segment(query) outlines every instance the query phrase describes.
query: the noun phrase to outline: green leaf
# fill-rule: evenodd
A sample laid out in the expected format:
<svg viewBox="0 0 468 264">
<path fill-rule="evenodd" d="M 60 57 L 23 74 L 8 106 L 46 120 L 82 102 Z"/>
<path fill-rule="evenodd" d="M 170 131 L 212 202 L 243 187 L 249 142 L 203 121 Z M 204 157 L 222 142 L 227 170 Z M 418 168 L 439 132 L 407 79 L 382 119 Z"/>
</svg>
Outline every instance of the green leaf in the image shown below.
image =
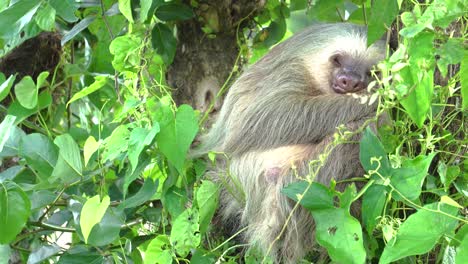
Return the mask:
<svg viewBox="0 0 468 264">
<path fill-rule="evenodd" d="M 150 18 L 151 18 L 153 14 L 155 9 L 160 5 L 164 3 L 164 0 L 141 0 L 140 3 L 140 22 L 144 23 L 145 22 Z"/>
<path fill-rule="evenodd" d="M 135 170 L 131 169 L 133 168 L 128 167 L 124 177 L 123 189 L 123 193 L 124 197 L 126 197 L 129 185 L 141 175 L 145 169 L 150 163 L 151 160 L 149 156 L 145 154 L 140 155 L 141 159 L 141 160 Z"/>
<path fill-rule="evenodd" d="M 154 27 L 152 31 L 152 46 L 156 51 L 162 58 L 165 64 L 167 65 L 171 64 L 175 56 L 176 48 L 177 41 L 171 29 L 166 25 L 162 23 L 157 23 Z"/>
<path fill-rule="evenodd" d="M 145 252 L 144 260 L 144 264 L 168 263 L 172 263 L 172 254 L 170 248 L 171 244 L 167 235 L 158 235 L 149 243 Z"/>
<path fill-rule="evenodd" d="M 148 178 L 146 178 L 144 183 L 143 185 L 137 193 L 131 197 L 124 200 L 119 207 L 122 209 L 127 208 L 131 208 L 136 207 L 150 200 L 156 192 L 158 188 L 158 181 L 153 181 L 152 179 Z"/>
<path fill-rule="evenodd" d="M 341 208 L 332 208 L 330 209 L 313 210 L 312 214 L 316 224 L 316 238 L 319 244 L 327 249 L 328 254 L 334 262 L 341 263 L 364 263 L 366 256 L 365 248 L 364 247 L 361 226 L 357 220 L 350 215 L 347 209 Z"/>
<path fill-rule="evenodd" d="M 94 92 L 105 86 L 107 82 L 108 78 L 105 76 L 97 76 L 96 75 L 95 80 L 92 84 L 87 87 L 86 87 L 74 95 L 73 96 L 67 103 L 67 105 Z"/>
<path fill-rule="evenodd" d="M 160 6 L 156 8 L 155 14 L 157 18 L 163 21 L 180 20 L 186 20 L 191 18 L 194 17 L 194 13 L 190 7 L 184 4 L 176 3 L 167 3 Z"/>
<path fill-rule="evenodd" d="M 20 82 L 15 85 L 15 94 L 19 103 L 24 107 L 28 109 L 32 109 L 36 107 L 38 100 L 38 90 L 36 87 L 36 85 L 30 76 L 25 76 Z"/>
<path fill-rule="evenodd" d="M 374 170 L 378 168 L 379 163 L 375 161 L 372 161 L 372 158 L 376 158 L 380 159 L 380 167 L 378 171 L 381 174 L 385 177 L 390 176 L 391 166 L 386 153 L 382 144 L 376 135 L 372 131 L 369 126 L 367 127 L 360 142 L 360 161 L 363 167 L 367 171 Z"/>
<path fill-rule="evenodd" d="M 56 13 L 66 21 L 70 23 L 72 23 L 78 21 L 78 19 L 75 15 L 75 10 L 76 12 L 78 8 L 76 4 L 75 5 L 75 0 L 49 0 L 49 4 L 56 10 Z"/>
<path fill-rule="evenodd" d="M 33 251 L 31 253 L 28 258 L 28 264 L 33 264 L 42 263 L 46 260 L 60 252 L 61 248 L 58 245 L 54 244 L 52 245 L 42 245 L 38 247 Z"/>
<path fill-rule="evenodd" d="M 264 30 L 265 34 L 267 35 L 263 42 L 265 46 L 270 47 L 279 42 L 282 40 L 286 32 L 287 27 L 286 26 L 286 22 L 284 18 L 281 18 L 271 22 L 268 27 Z"/>
<path fill-rule="evenodd" d="M 368 30 L 367 45 L 369 46 L 376 41 L 381 38 L 388 28 L 390 28 L 393 22 L 398 14 L 399 9 L 398 5 L 397 0 L 384 0 L 377 2 L 373 3 L 371 7 L 371 11 L 368 23 Z"/>
<path fill-rule="evenodd" d="M 200 245 L 201 239 L 199 228 L 199 215 L 198 211 L 190 208 L 188 208 L 174 220 L 171 233 L 170 240 L 176 251 L 181 257 L 186 257 L 190 251 L 192 249 L 196 248 Z"/>
<path fill-rule="evenodd" d="M 104 140 L 104 145 L 105 147 L 103 155 L 103 161 L 110 161 L 115 159 L 123 152 L 127 151 L 128 147 L 128 143 L 130 135 L 130 131 L 128 129 L 126 125 L 120 125 L 113 131 L 111 135 Z"/>
<path fill-rule="evenodd" d="M 425 206 L 410 216 L 406 221 L 402 223 L 395 237 L 387 243 L 381 256 L 379 263 L 383 264 L 392 262 L 407 256 L 418 255 L 425 254 L 433 248 L 444 234 L 451 236 L 451 234 L 456 227 L 458 222 L 457 220 L 446 215 L 457 216 L 457 208 L 439 203 L 434 203 Z"/>
<path fill-rule="evenodd" d="M 139 65 L 140 61 L 140 48 L 142 41 L 140 37 L 133 35 L 125 35 L 116 38 L 112 41 L 109 48 L 110 53 L 115 56 L 112 61 L 112 65 L 116 70 L 121 72 L 126 71 L 136 71 Z"/>
<path fill-rule="evenodd" d="M 49 181 L 51 182 L 57 179 L 61 179 L 65 183 L 70 183 L 82 177 L 82 164 L 79 146 L 72 137 L 68 134 L 64 134 L 57 137 L 54 141 L 55 145 L 59 146 L 59 158 L 51 178 Z"/>
<path fill-rule="evenodd" d="M 38 107 L 37 107 L 33 109 L 28 109 L 24 107 L 16 100 L 12 102 L 8 109 L 8 113 L 9 115 L 13 115 L 17 117 L 15 124 L 18 124 L 24 120 L 28 117 L 49 106 L 52 102 L 52 98 L 50 93 L 46 91 L 44 91 L 39 95 L 38 100 Z"/>
<path fill-rule="evenodd" d="M 7 97 L 14 82 L 16 78 L 16 76 L 15 75 L 11 75 L 7 80 L 2 82 L 2 83 L 0 86 L 0 102 L 5 98 Z"/>
<path fill-rule="evenodd" d="M 421 193 L 421 188 L 432 160 L 436 153 L 433 153 L 427 156 L 420 155 L 414 159 L 404 161 L 401 168 L 395 169 L 392 171 L 392 175 L 390 179 L 392 184 L 403 196 L 412 201 L 417 199 Z M 395 200 L 399 201 L 403 200 L 403 197 L 396 193 L 393 194 Z"/>
<path fill-rule="evenodd" d="M 12 252 L 9 245 L 7 244 L 3 245 L 0 245 L 0 264 L 8 264 L 10 259 L 11 254 Z"/>
<path fill-rule="evenodd" d="M 88 244 L 99 247 L 107 245 L 119 239 L 119 234 L 124 223 L 125 219 L 125 215 L 120 211 L 114 208 L 109 207 L 102 218 L 102 220 L 92 227 L 92 230 L 88 238 Z"/>
<path fill-rule="evenodd" d="M 0 25 L 9 25 L 0 27 L 0 37 L 5 38 L 16 37 L 31 20 L 33 16 L 36 12 L 42 0 L 30 0 L 26 1 L 17 1 L 12 5 L 0 12 Z"/>
<path fill-rule="evenodd" d="M 6 140 L 6 141 L 3 145 L 3 149 L 0 153 L 0 158 L 16 156 L 18 155 L 18 151 L 21 138 L 25 136 L 25 134 L 22 130 L 15 126 L 10 129 L 10 131 L 9 135 Z"/>
<path fill-rule="evenodd" d="M 383 213 L 383 209 L 385 205 L 387 198 L 387 187 L 382 185 L 374 184 L 369 187 L 363 195 L 361 211 L 362 215 L 362 219 L 363 223 L 367 230 L 369 235 L 372 235 L 373 231 L 377 224 L 379 220 L 378 219 Z"/>
<path fill-rule="evenodd" d="M 38 89 L 43 87 L 46 82 L 47 78 L 48 77 L 50 73 L 47 71 L 43 71 L 45 72 L 41 72 L 37 78 L 36 87 Z"/>
<path fill-rule="evenodd" d="M 9 138 L 11 129 L 14 127 L 14 123 L 16 118 L 15 116 L 7 115 L 4 120 L 0 123 L 0 152 L 2 152 L 5 144 Z"/>
<path fill-rule="evenodd" d="M 457 252 L 455 258 L 455 263 L 458 264 L 465 264 L 468 259 L 468 236 L 465 236 L 458 247 L 457 248 Z"/>
<path fill-rule="evenodd" d="M 81 229 L 84 239 L 85 243 L 87 243 L 88 238 L 94 225 L 100 222 L 110 204 L 110 200 L 109 196 L 104 196 L 101 203 L 100 199 L 100 195 L 96 195 L 95 197 L 89 198 L 83 206 L 80 217 L 80 225 Z"/>
<path fill-rule="evenodd" d="M 94 137 L 93 136 L 89 136 L 85 142 L 83 149 L 84 161 L 85 166 L 87 166 L 87 164 L 92 155 L 99 149 L 100 145 L 100 143 L 96 141 Z"/>
<path fill-rule="evenodd" d="M 47 31 L 53 31 L 54 28 L 55 30 L 55 18 L 56 12 L 54 8 L 46 2 L 43 6 L 37 13 L 35 20 L 37 24 L 42 30 Z"/>
<path fill-rule="evenodd" d="M 140 154 L 144 148 L 146 146 L 151 144 L 156 134 L 160 131 L 159 124 L 155 123 L 152 129 L 148 130 L 144 128 L 136 128 L 130 133 L 128 151 L 128 157 L 132 166 L 132 172 L 135 170 L 138 164 Z"/>
<path fill-rule="evenodd" d="M 461 88 L 462 106 L 463 110 L 468 110 L 468 53 L 466 50 L 464 53 L 460 68 L 460 78 Z"/>
<path fill-rule="evenodd" d="M 342 19 L 338 13 L 338 10 L 342 11 L 344 3 L 344 1 L 342 0 L 323 0 L 319 1 L 316 1 L 309 12 L 309 16 L 313 19 L 322 21 L 333 22 L 340 22 L 343 20 Z"/>
<path fill-rule="evenodd" d="M 57 147 L 53 144 L 51 140 L 45 136 L 41 134 L 34 133 L 22 137 L 19 146 L 18 154 L 20 157 L 25 159 L 29 167 L 35 171 L 36 171 L 40 179 L 46 181 L 52 174 L 58 158 L 58 151 Z"/>
<path fill-rule="evenodd" d="M 60 258 L 57 264 L 84 264 L 82 263 L 91 264 L 101 264 L 105 263 L 104 256 L 103 257 L 100 253 L 84 251 L 86 252 L 79 252 L 77 253 L 73 251 L 66 251 Z"/>
<path fill-rule="evenodd" d="M 134 23 L 131 6 L 131 0 L 118 0 L 119 8 L 120 11 L 129 22 Z"/>
<path fill-rule="evenodd" d="M 434 33 L 430 32 L 424 32 L 419 34 L 411 40 L 408 50 L 408 54 L 411 54 L 409 61 L 411 67 L 402 69 L 400 73 L 404 81 L 408 87 L 414 87 L 406 97 L 400 100 L 401 103 L 410 117 L 420 129 L 422 127 L 430 109 L 433 94 L 434 84 L 433 78 L 434 74 L 434 46 L 433 48 Z"/>
<path fill-rule="evenodd" d="M 162 125 L 161 123 L 161 131 L 156 135 L 156 139 L 159 148 L 169 161 L 181 174 L 183 170 L 183 167 L 187 152 L 198 131 L 198 122 L 194 111 L 189 105 L 181 105 L 178 109 L 174 120 L 168 124 Z"/>
<path fill-rule="evenodd" d="M 440 71 L 443 77 L 445 78 L 447 74 L 448 69 L 448 65 L 453 64 L 459 64 L 462 59 L 465 53 L 462 40 L 457 38 L 449 38 L 446 43 L 444 43 L 437 49 L 436 53 L 439 57 L 437 64 Z"/>
<path fill-rule="evenodd" d="M 218 204 L 219 196 L 219 189 L 220 189 L 218 185 L 210 181 L 204 180 L 199 188 L 196 193 L 196 201 L 200 216 L 200 231 L 203 235 L 205 233 L 217 208 Z"/>
<path fill-rule="evenodd" d="M 312 184 L 305 194 L 307 188 L 309 183 L 305 181 L 299 181 L 301 182 L 291 183 L 280 191 L 291 199 L 297 202 L 300 195 L 303 195 L 303 198 L 300 204 L 309 210 L 314 210 L 327 209 L 334 208 L 333 203 L 333 194 L 328 188 L 321 184 L 314 182 Z"/>
<path fill-rule="evenodd" d="M 12 182 L 7 181 L 0 184 L 0 244 L 7 244 L 13 241 L 23 228 L 30 214 L 31 203 L 27 196 L 21 188 Z"/>
</svg>

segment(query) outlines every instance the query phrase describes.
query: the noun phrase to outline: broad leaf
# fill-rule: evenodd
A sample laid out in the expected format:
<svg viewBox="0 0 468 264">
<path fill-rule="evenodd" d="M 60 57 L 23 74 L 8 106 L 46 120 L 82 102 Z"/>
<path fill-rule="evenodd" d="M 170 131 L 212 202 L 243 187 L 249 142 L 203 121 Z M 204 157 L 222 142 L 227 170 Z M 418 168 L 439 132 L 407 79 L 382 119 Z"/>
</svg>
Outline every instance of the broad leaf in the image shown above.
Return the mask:
<svg viewBox="0 0 468 264">
<path fill-rule="evenodd" d="M 334 208 L 330 209 L 314 210 L 312 214 L 316 224 L 316 238 L 319 244 L 327 249 L 328 254 L 334 262 L 341 263 L 364 263 L 366 256 L 366 252 L 363 244 L 363 240 L 361 226 L 357 220 L 350 215 L 348 210 L 343 208 Z"/>
<path fill-rule="evenodd" d="M 35 20 L 37 24 L 42 30 L 47 31 L 53 31 L 55 27 L 55 18 L 56 12 L 54 8 L 46 2 L 41 9 L 37 12 L 37 17 L 36 15 Z"/>
<path fill-rule="evenodd" d="M 458 222 L 457 220 L 446 215 L 457 216 L 457 208 L 447 205 L 439 203 L 434 203 L 425 206 L 417 212 L 408 217 L 408 219 L 402 223 L 395 237 L 388 242 L 381 256 L 379 263 L 383 264 L 392 262 L 407 256 L 418 255 L 424 254 L 432 249 L 443 235 L 446 234 L 450 236 L 456 227 Z"/>
<path fill-rule="evenodd" d="M 197 210 L 192 209 L 188 208 L 174 220 L 171 233 L 170 240 L 176 251 L 181 257 L 187 256 L 191 249 L 197 248 L 201 242 L 201 238 L 199 228 L 199 214 Z"/>
<path fill-rule="evenodd" d="M 85 142 L 83 149 L 84 163 L 86 167 L 89 161 L 89 160 L 94 153 L 99 149 L 100 143 L 96 141 L 94 137 L 93 136 L 89 136 Z"/>
<path fill-rule="evenodd" d="M 73 96 L 67 103 L 67 105 L 94 92 L 105 86 L 107 82 L 108 78 L 105 76 L 97 76 L 96 75 L 95 80 L 90 86 L 86 87 L 74 95 Z"/>
<path fill-rule="evenodd" d="M 89 198 L 83 206 L 80 217 L 80 223 L 81 231 L 83 235 L 85 243 L 87 243 L 88 238 L 94 225 L 100 222 L 110 204 L 110 200 L 109 196 L 105 196 L 101 203 L 99 195 Z"/>
<path fill-rule="evenodd" d="M 1 85 L 0 83 L 0 102 L 5 98 L 7 97 L 14 82 L 16 78 L 16 76 L 15 75 L 11 75 L 8 79 L 3 81 Z M 3 77 L 3 74 L 2 75 Z"/>
<path fill-rule="evenodd" d="M 412 160 L 405 160 L 401 168 L 395 169 L 392 171 L 392 175 L 390 179 L 392 184 L 403 196 L 412 201 L 416 199 L 420 196 L 421 192 L 422 185 L 432 160 L 435 155 L 435 152 L 427 156 L 421 155 Z M 395 200 L 399 201 L 403 199 L 398 193 L 393 193 Z"/>
<path fill-rule="evenodd" d="M 217 208 L 218 204 L 220 187 L 216 184 L 210 181 L 204 180 L 199 188 L 196 193 L 196 201 L 200 216 L 200 231 L 203 235 L 205 233 Z"/>
<path fill-rule="evenodd" d="M 380 159 L 380 167 L 378 171 L 382 176 L 387 177 L 389 176 L 391 169 L 390 163 L 387 157 L 387 155 L 382 144 L 376 135 L 372 131 L 368 126 L 365 131 L 363 136 L 360 142 L 360 160 L 363 167 L 366 171 L 375 170 L 378 168 L 379 164 L 377 161 L 373 161 L 372 158 L 376 158 Z"/>
<path fill-rule="evenodd" d="M 328 209 L 333 208 L 333 194 L 328 188 L 321 184 L 313 182 L 308 190 L 307 190 L 309 183 L 305 181 L 299 181 L 301 182 L 292 183 L 287 186 L 280 191 L 291 199 L 297 202 L 299 197 L 303 194 L 303 199 L 300 201 L 301 205 L 310 210 Z"/>
<path fill-rule="evenodd" d="M 75 0 L 49 0 L 49 4 L 56 10 L 57 15 L 61 17 L 68 22 L 72 23 L 78 21 L 78 19 L 75 15 L 75 10 L 76 12 L 78 8 L 76 4 L 75 5 Z"/>
<path fill-rule="evenodd" d="M 376 41 L 381 38 L 384 34 L 391 26 L 399 11 L 397 0 L 383 0 L 372 4 L 370 16 L 368 24 L 368 30 L 367 45 L 369 46 Z"/>
<path fill-rule="evenodd" d="M 150 200 L 156 192 L 158 188 L 158 180 L 154 181 L 150 178 L 146 178 L 144 183 L 143 185 L 137 193 L 131 197 L 124 200 L 119 207 L 122 209 L 127 208 L 131 208 L 136 207 Z"/>
<path fill-rule="evenodd" d="M 134 22 L 132 14 L 131 1 L 132 0 L 118 0 L 119 8 L 120 12 L 124 15 L 127 20 L 132 23 Z"/>
<path fill-rule="evenodd" d="M 40 0 L 30 0 L 26 1 L 18 1 L 4 10 L 0 12 L 0 25 L 4 25 L 0 29 L 0 37 L 6 38 L 15 36 L 30 22 L 32 17 L 36 13 L 37 9 L 42 1 Z M 57 1 L 63 1 L 59 0 Z"/>
<path fill-rule="evenodd" d="M 468 110 L 468 53 L 466 50 L 464 53 L 460 68 L 460 78 L 461 88 L 462 104 L 463 110 Z"/>
<path fill-rule="evenodd" d="M 369 187 L 363 195 L 361 211 L 362 213 L 362 219 L 363 223 L 367 230 L 369 235 L 371 235 L 378 222 L 380 216 L 382 216 L 385 203 L 387 199 L 387 187 L 382 185 L 374 184 Z"/>
<path fill-rule="evenodd" d="M 47 181 L 52 174 L 58 158 L 58 148 L 54 145 L 50 139 L 43 135 L 34 133 L 22 137 L 19 146 L 19 150 L 18 152 L 19 156 L 25 159 L 29 167 L 37 172 L 39 177 L 44 181 Z"/>
<path fill-rule="evenodd" d="M 14 123 L 16 118 L 15 116 L 7 115 L 4 119 L 0 124 L 0 152 L 2 152 L 5 144 L 9 138 L 10 137 L 10 133 L 13 127 L 14 127 Z"/>
<path fill-rule="evenodd" d="M 36 107 L 38 100 L 38 90 L 36 87 L 36 85 L 30 76 L 25 76 L 20 82 L 15 85 L 15 94 L 19 103 L 24 107 L 28 109 L 32 109 Z"/>
<path fill-rule="evenodd" d="M 194 111 L 189 105 L 183 105 L 178 108 L 176 115 L 175 120 L 164 126 L 161 123 L 161 130 L 158 135 L 156 135 L 158 146 L 163 153 L 171 163 L 179 172 L 183 172 L 183 167 L 187 152 L 198 131 L 198 122 Z"/>
<path fill-rule="evenodd" d="M 143 128 L 134 128 L 130 134 L 128 149 L 128 157 L 132 166 L 132 172 L 135 170 L 138 164 L 140 154 L 143 150 L 145 146 L 149 145 L 152 143 L 155 136 L 160 131 L 159 124 L 155 123 L 152 129 L 150 130 Z"/>
<path fill-rule="evenodd" d="M 64 134 L 58 137 L 53 141 L 59 148 L 59 157 L 49 182 L 53 182 L 59 179 L 63 183 L 71 183 L 79 179 L 83 176 L 82 171 L 82 164 L 80 152 L 79 148 L 77 144 L 72 137 L 68 134 Z"/>
<path fill-rule="evenodd" d="M 144 262 L 142 263 L 147 264 L 172 263 L 172 254 L 170 248 L 171 245 L 168 236 L 164 235 L 157 235 L 148 245 L 145 252 Z"/>
<path fill-rule="evenodd" d="M 156 8 L 155 14 L 157 18 L 163 21 L 180 20 L 186 20 L 191 18 L 195 15 L 194 14 L 191 8 L 188 6 L 184 4 L 176 3 L 167 3 L 160 6 Z"/>
<path fill-rule="evenodd" d="M 152 46 L 156 51 L 163 59 L 165 64 L 167 65 L 171 64 L 175 56 L 176 48 L 177 41 L 171 29 L 165 24 L 157 23 L 154 27 L 152 31 Z"/>
<path fill-rule="evenodd" d="M 14 183 L 9 181 L 0 183 L 0 244 L 7 244 L 13 241 L 23 228 L 30 214 L 31 203 L 27 196 L 21 188 Z"/>
</svg>

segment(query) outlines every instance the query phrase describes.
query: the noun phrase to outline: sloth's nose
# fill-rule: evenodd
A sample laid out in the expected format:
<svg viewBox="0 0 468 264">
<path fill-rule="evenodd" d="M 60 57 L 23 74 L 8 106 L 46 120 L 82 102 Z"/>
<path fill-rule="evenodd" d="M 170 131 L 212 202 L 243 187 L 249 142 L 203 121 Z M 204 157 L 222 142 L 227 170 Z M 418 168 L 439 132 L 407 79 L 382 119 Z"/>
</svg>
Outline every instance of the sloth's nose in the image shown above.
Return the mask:
<svg viewBox="0 0 468 264">
<path fill-rule="evenodd" d="M 351 92 L 355 92 L 359 90 L 364 89 L 364 82 L 360 79 L 362 79 L 361 76 L 353 72 L 346 72 L 348 73 L 343 73 L 338 75 L 337 77 L 336 84 L 342 90 L 346 93 Z"/>
</svg>

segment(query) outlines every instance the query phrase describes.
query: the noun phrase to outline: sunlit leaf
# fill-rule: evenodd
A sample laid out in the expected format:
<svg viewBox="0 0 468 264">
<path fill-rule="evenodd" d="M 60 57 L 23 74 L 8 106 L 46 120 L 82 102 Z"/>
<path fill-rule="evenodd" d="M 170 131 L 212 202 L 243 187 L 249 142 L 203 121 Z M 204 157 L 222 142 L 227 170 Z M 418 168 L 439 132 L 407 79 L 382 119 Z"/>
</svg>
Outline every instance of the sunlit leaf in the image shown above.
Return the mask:
<svg viewBox="0 0 468 264">
<path fill-rule="evenodd" d="M 210 181 L 204 180 L 206 181 L 202 181 L 201 185 L 196 193 L 196 201 L 200 216 L 200 232 L 203 234 L 207 230 L 213 216 L 217 208 L 218 204 L 220 187 L 216 184 Z"/>
<path fill-rule="evenodd" d="M 67 105 L 73 102 L 98 90 L 103 87 L 104 87 L 107 82 L 108 78 L 105 76 L 97 76 L 96 75 L 95 80 L 92 84 L 87 87 L 86 87 L 74 95 L 73 96 L 67 103 Z"/>
<path fill-rule="evenodd" d="M 77 9 L 77 5 L 75 4 L 75 0 L 49 0 L 49 4 L 56 10 L 57 15 L 61 17 L 68 22 L 72 23 L 77 21 L 79 19 L 75 16 L 75 12 Z"/>
<path fill-rule="evenodd" d="M 199 228 L 199 214 L 196 210 L 188 208 L 174 220 L 171 233 L 170 240 L 176 251 L 180 256 L 185 257 L 189 253 L 191 249 L 197 248 L 201 241 L 201 238 Z"/>
<path fill-rule="evenodd" d="M 14 82 L 16 78 L 16 76 L 15 75 L 11 75 L 8 79 L 2 82 L 2 84 L 0 84 L 0 102 L 5 98 L 7 97 Z"/>
<path fill-rule="evenodd" d="M 32 109 L 35 108 L 38 102 L 38 90 L 35 83 L 34 82 L 30 76 L 25 76 L 20 82 L 15 85 L 15 94 L 19 103 L 24 107 L 28 109 Z"/>
<path fill-rule="evenodd" d="M 101 203 L 99 195 L 89 198 L 83 206 L 80 217 L 80 222 L 81 230 L 86 244 L 93 226 L 100 222 L 104 215 L 107 209 L 110 204 L 110 200 L 109 196 L 104 196 Z"/>
<path fill-rule="evenodd" d="M 403 222 L 398 230 L 397 235 L 392 240 L 388 242 L 381 256 L 379 263 L 383 264 L 392 262 L 407 256 L 420 255 L 425 253 L 432 249 L 440 238 L 445 234 L 449 235 L 457 226 L 457 220 L 448 215 L 456 216 L 457 212 L 457 208 L 447 205 L 438 203 L 434 203 L 425 206 L 410 216 Z"/>
<path fill-rule="evenodd" d="M 85 166 L 87 166 L 87 164 L 92 155 L 99 149 L 100 143 L 96 141 L 94 137 L 93 136 L 89 136 L 85 143 L 83 148 L 84 162 Z"/>
<path fill-rule="evenodd" d="M 131 1 L 132 0 L 120 0 L 118 1 L 119 5 L 119 9 L 121 12 L 129 22 L 133 23 L 134 22 L 132 14 Z"/>
<path fill-rule="evenodd" d="M 9 138 L 10 136 L 10 132 L 12 128 L 13 126 L 14 128 L 14 123 L 16 118 L 15 116 L 7 115 L 4 119 L 0 124 L 0 152 L 4 151 L 3 150 L 4 145 Z"/>
</svg>

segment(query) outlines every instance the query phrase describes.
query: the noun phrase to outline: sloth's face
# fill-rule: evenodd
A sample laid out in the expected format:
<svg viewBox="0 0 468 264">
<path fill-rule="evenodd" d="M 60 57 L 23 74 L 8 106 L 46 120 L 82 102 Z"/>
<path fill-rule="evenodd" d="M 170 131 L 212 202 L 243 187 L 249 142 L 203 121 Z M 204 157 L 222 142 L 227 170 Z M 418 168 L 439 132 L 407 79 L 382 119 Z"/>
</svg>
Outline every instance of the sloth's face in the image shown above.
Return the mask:
<svg viewBox="0 0 468 264">
<path fill-rule="evenodd" d="M 362 90 L 366 88 L 371 78 L 371 69 L 373 65 L 366 60 L 362 58 L 356 58 L 346 53 L 341 52 L 337 52 L 330 56 L 329 61 L 331 70 L 331 74 L 329 82 L 330 87 L 334 92 L 339 94 L 354 93 Z"/>
</svg>

